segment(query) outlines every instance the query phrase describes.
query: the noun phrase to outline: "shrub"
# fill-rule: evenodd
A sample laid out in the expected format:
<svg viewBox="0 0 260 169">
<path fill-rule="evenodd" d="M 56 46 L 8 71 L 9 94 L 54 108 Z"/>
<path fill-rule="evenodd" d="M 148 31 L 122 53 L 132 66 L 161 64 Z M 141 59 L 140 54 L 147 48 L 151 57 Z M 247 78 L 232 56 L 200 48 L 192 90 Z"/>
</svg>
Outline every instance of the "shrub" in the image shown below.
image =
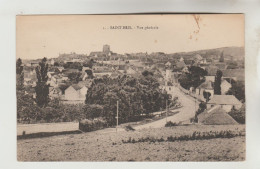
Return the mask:
<svg viewBox="0 0 260 169">
<path fill-rule="evenodd" d="M 245 124 L 245 105 L 243 105 L 239 110 L 233 109 L 228 113 L 229 115 L 239 123 L 241 124 Z"/>
<path fill-rule="evenodd" d="M 92 119 L 97 118 L 103 116 L 103 107 L 102 105 L 94 104 L 86 104 L 83 108 L 85 116 L 89 119 L 90 118 Z"/>
<path fill-rule="evenodd" d="M 195 131 L 190 135 L 171 136 L 167 137 L 167 139 L 160 138 L 148 137 L 150 136 L 143 138 L 143 137 L 136 140 L 129 137 L 128 140 L 122 140 L 123 143 L 129 143 L 148 142 L 152 143 L 159 142 L 172 142 L 179 141 L 198 140 L 205 140 L 219 138 L 231 138 L 239 136 L 243 136 L 246 134 L 242 131 L 239 131 L 239 132 L 227 130 L 228 131 L 217 131 L 211 132 L 213 131 L 207 132 L 202 132 Z"/>
<path fill-rule="evenodd" d="M 91 120 L 85 119 L 83 121 L 82 119 L 79 123 L 79 128 L 81 131 L 88 132 L 93 130 L 93 122 Z"/>
<path fill-rule="evenodd" d="M 135 129 L 130 125 L 126 125 L 128 126 L 125 126 L 126 131 L 135 131 Z"/>
<path fill-rule="evenodd" d="M 165 127 L 177 126 L 177 123 L 174 122 L 174 124 L 172 121 L 168 121 L 165 125 Z"/>
<path fill-rule="evenodd" d="M 97 130 L 102 129 L 106 127 L 107 127 L 107 122 L 104 120 L 100 118 L 92 120 L 85 119 L 80 121 L 79 124 L 79 129 L 84 132 L 88 132 Z"/>
</svg>

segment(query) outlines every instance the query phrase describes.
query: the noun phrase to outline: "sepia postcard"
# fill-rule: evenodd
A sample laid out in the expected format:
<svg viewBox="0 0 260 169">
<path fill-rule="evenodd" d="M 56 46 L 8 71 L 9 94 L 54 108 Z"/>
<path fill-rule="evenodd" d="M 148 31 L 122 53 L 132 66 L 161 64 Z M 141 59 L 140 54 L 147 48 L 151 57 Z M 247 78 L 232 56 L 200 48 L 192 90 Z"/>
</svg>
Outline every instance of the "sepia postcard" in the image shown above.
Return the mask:
<svg viewBox="0 0 260 169">
<path fill-rule="evenodd" d="M 245 91 L 245 51 L 244 14 L 126 14 L 124 15 L 17 15 L 16 20 L 16 86 L 17 108 L 17 161 L 97 161 L 101 162 L 114 161 L 173 161 L 242 161 L 246 160 Z"/>
</svg>

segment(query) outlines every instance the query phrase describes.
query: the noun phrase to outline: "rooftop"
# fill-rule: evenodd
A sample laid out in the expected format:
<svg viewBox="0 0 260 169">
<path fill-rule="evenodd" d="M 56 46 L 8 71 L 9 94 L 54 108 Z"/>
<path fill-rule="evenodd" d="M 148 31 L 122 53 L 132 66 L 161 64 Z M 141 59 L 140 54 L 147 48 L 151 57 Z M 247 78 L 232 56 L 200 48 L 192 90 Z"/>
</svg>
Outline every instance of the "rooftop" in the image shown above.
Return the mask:
<svg viewBox="0 0 260 169">
<path fill-rule="evenodd" d="M 234 96 L 232 95 L 214 95 L 212 99 L 210 100 L 209 100 L 208 104 L 212 104 L 227 105 L 238 105 L 242 103 Z"/>
<path fill-rule="evenodd" d="M 206 110 L 202 113 L 198 115 L 198 118 L 199 122 L 204 124 L 211 125 L 229 125 L 238 124 L 228 113 L 219 106 L 215 106 L 209 110 Z"/>
</svg>

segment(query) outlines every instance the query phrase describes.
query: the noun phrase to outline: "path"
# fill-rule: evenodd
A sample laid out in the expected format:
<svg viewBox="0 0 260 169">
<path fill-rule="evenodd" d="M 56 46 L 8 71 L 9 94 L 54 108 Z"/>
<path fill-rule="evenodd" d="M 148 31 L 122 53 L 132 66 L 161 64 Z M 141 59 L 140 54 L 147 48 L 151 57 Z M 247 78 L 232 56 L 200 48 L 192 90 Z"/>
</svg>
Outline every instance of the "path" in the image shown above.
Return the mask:
<svg viewBox="0 0 260 169">
<path fill-rule="evenodd" d="M 195 106 L 195 99 L 190 96 L 185 94 L 178 89 L 180 88 L 174 87 L 173 88 L 172 93 L 171 93 L 173 97 L 176 96 L 180 99 L 179 100 L 183 107 L 175 110 L 181 111 L 177 114 L 169 117 L 168 116 L 167 121 L 177 122 L 176 123 L 185 121 L 189 121 L 189 119 L 195 116 L 195 110 L 199 109 L 198 108 L 198 103 L 197 101 Z M 166 122 L 166 118 L 160 120 L 146 124 L 135 127 L 136 130 L 147 128 L 160 128 L 165 126 Z"/>
</svg>

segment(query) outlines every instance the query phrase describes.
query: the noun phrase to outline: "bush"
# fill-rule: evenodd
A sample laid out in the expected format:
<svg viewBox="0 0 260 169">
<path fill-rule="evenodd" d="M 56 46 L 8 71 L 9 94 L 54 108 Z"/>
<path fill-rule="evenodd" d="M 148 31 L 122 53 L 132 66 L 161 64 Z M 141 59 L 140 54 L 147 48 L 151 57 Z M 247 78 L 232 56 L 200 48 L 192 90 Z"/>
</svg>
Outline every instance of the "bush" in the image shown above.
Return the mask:
<svg viewBox="0 0 260 169">
<path fill-rule="evenodd" d="M 135 129 L 130 125 L 128 125 L 125 127 L 126 131 L 135 131 Z"/>
<path fill-rule="evenodd" d="M 100 118 L 92 120 L 85 119 L 80 121 L 79 124 L 79 129 L 84 132 L 88 132 L 97 130 L 102 129 L 106 127 L 107 127 L 107 122 L 104 120 Z"/>
<path fill-rule="evenodd" d="M 168 121 L 165 125 L 165 127 L 177 126 L 177 123 L 174 122 L 174 124 L 172 121 Z"/>
<path fill-rule="evenodd" d="M 239 110 L 233 109 L 228 113 L 229 115 L 239 123 L 241 124 L 245 124 L 245 105 L 243 105 Z"/>
<path fill-rule="evenodd" d="M 152 143 L 159 142 L 171 142 L 180 141 L 199 140 L 204 140 L 220 138 L 231 138 L 241 136 L 245 136 L 245 133 L 242 131 L 235 131 L 228 130 L 224 131 L 219 131 L 201 132 L 195 131 L 190 135 L 171 136 L 170 136 L 165 139 L 163 137 L 159 138 L 149 137 L 144 137 L 136 139 L 129 137 L 128 140 L 122 140 L 122 143 L 133 143 L 148 142 Z"/>
<path fill-rule="evenodd" d="M 102 105 L 94 104 L 86 104 L 83 108 L 85 116 L 87 117 L 85 118 L 92 119 L 97 118 L 103 116 L 103 107 Z"/>
</svg>

